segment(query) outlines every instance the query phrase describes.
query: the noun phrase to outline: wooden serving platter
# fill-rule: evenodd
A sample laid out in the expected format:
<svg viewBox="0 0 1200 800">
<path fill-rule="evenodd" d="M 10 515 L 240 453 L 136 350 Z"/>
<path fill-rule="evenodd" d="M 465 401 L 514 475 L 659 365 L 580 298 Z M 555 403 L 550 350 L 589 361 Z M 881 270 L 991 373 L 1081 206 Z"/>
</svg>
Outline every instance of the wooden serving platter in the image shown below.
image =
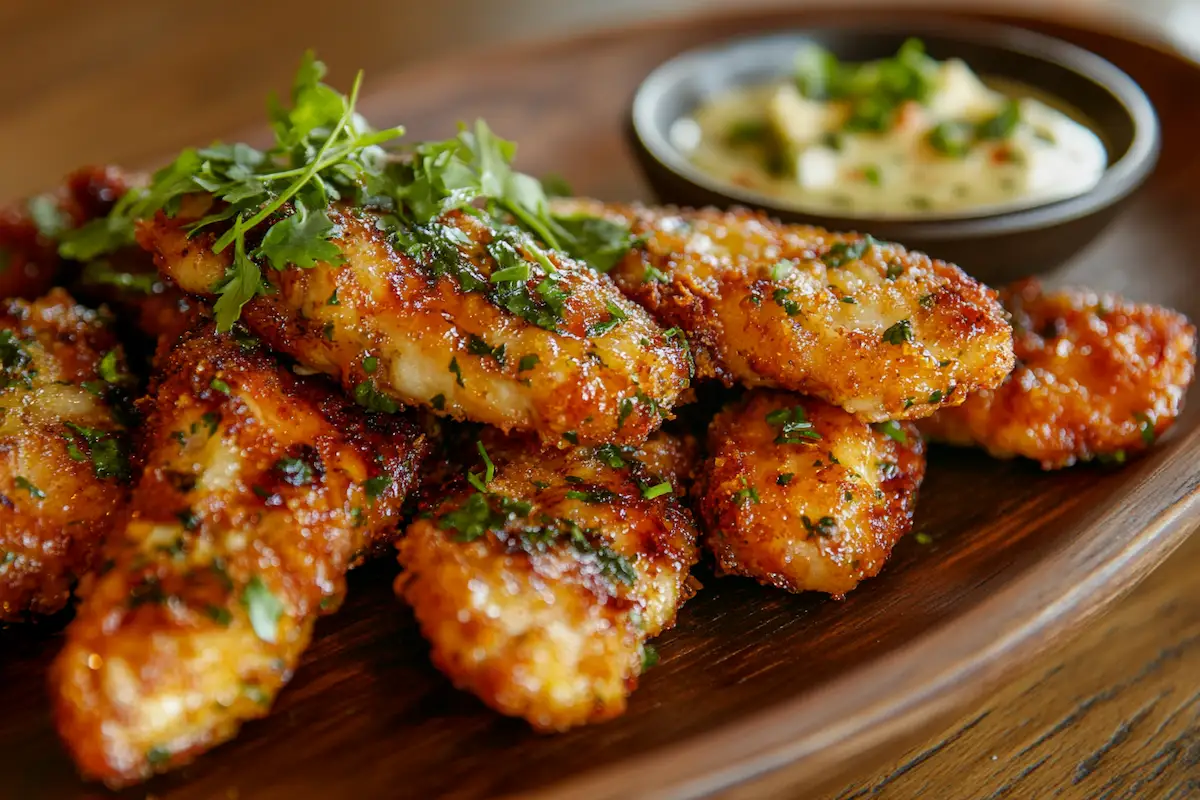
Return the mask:
<svg viewBox="0 0 1200 800">
<path fill-rule="evenodd" d="M 1091 466 L 1045 475 L 1030 463 L 993 461 L 978 453 L 934 450 L 918 510 L 917 529 L 932 536 L 932 544 L 904 540 L 884 573 L 840 602 L 770 591 L 746 581 L 699 575 L 708 587 L 683 610 L 677 628 L 658 640 L 663 662 L 646 675 L 624 718 L 555 737 L 534 735 L 522 723 L 498 717 L 433 671 L 410 613 L 391 596 L 392 563 L 372 564 L 354 575 L 346 608 L 321 623 L 303 664 L 269 716 L 187 768 L 115 796 L 164 798 L 471 797 L 511 794 L 551 797 L 697 797 L 789 763 L 797 796 L 869 767 L 978 699 L 1026 658 L 1130 588 L 1181 543 L 1200 514 L 1200 402 L 1195 402 L 1166 441 L 1150 455 L 1117 471 Z M 484 116 L 496 131 L 521 143 L 518 161 L 527 172 L 561 172 L 580 192 L 608 199 L 648 199 L 622 139 L 628 100 L 641 77 L 660 61 L 688 47 L 736 34 L 829 22 L 832 12 L 752 12 L 625 29 L 464 58 L 455 57 L 384 79 L 370 78 L 363 110 L 378 125 L 404 123 L 413 138 L 444 137 L 457 120 Z M 1114 61 L 1143 85 L 1161 113 L 1165 146 L 1158 171 L 1125 216 L 1058 277 L 1172 305 L 1200 319 L 1200 302 L 1191 250 L 1200 218 L 1200 152 L 1193 141 L 1200 124 L 1200 67 L 1159 46 L 1062 24 L 994 16 L 1072 40 Z M 60 644 L 59 623 L 0 631 L 0 797 L 96 798 L 114 795 L 81 782 L 53 733 L 43 673 Z"/>
</svg>

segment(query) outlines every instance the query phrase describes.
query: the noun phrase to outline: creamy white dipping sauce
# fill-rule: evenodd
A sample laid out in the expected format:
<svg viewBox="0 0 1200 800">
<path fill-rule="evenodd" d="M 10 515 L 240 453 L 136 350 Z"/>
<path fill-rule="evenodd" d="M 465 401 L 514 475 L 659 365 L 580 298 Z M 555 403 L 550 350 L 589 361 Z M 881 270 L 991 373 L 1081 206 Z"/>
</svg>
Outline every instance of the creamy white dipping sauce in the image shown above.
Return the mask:
<svg viewBox="0 0 1200 800">
<path fill-rule="evenodd" d="M 714 98 L 672 126 L 671 141 L 701 169 L 718 180 L 818 213 L 855 216 L 945 216 L 1035 205 L 1082 194 L 1096 185 L 1108 165 L 1106 147 L 1075 111 L 1067 114 L 1034 97 L 1027 88 L 997 81 L 989 87 L 961 60 L 936 61 L 925 55 L 919 42 L 911 39 L 894 58 L 863 64 L 844 64 L 814 45 L 798 53 L 796 78 L 772 84 L 740 88 Z"/>
</svg>

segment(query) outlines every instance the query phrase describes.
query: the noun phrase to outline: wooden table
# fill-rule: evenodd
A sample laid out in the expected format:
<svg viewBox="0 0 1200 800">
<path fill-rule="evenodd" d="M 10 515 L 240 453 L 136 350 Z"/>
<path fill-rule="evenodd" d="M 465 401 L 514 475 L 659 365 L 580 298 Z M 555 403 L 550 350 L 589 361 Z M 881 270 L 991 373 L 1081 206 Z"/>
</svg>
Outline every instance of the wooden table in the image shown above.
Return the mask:
<svg viewBox="0 0 1200 800">
<path fill-rule="evenodd" d="M 568 3 L 555 0 L 440 0 L 436 3 L 406 3 L 395 0 L 345 0 L 336 6 L 304 0 L 281 4 L 215 0 L 199 5 L 136 0 L 45 2 L 7 0 L 0 7 L 0 147 L 4 155 L 0 198 L 38 190 L 75 165 L 90 162 L 148 163 L 180 147 L 238 131 L 258 120 L 265 93 L 285 88 L 300 52 L 311 45 L 343 79 L 356 67 L 375 75 L 424 58 L 577 28 L 719 5 L 719 0 L 607 0 L 603 3 Z M 1200 539 L 1196 537 L 1143 584 L 1072 640 L 1057 642 L 1016 682 L 938 736 L 881 769 L 868 771 L 829 798 L 971 797 L 1176 798 L 1200 795 Z M 726 794 L 735 798 L 793 797 L 785 770 Z M 1061 5 L 1088 5 L 1080 0 L 1058 0 Z"/>
</svg>

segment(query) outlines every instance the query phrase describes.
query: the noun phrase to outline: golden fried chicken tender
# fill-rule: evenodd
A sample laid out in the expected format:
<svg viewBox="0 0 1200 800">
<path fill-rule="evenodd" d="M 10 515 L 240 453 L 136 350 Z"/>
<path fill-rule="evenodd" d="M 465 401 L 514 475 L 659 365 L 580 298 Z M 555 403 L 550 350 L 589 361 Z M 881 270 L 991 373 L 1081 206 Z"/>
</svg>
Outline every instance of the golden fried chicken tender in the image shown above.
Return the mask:
<svg viewBox="0 0 1200 800">
<path fill-rule="evenodd" d="M 678 608 L 693 591 L 689 570 L 699 557 L 692 518 L 671 491 L 691 469 L 686 444 L 659 432 L 641 450 L 611 446 L 543 451 L 533 437 L 484 437 L 495 470 L 481 463 L 469 481 L 487 489 L 452 483 L 443 501 L 412 523 L 398 546 L 402 571 L 396 590 L 410 604 L 424 636 L 430 641 L 433 663 L 460 688 L 470 691 L 502 714 L 523 717 L 539 731 L 556 731 L 621 715 L 643 669 L 646 640 L 673 625 Z"/>
<path fill-rule="evenodd" d="M 69 174 L 61 186 L 51 192 L 28 198 L 0 209 L 0 298 L 36 298 L 50 289 L 57 279 L 61 281 L 64 264 L 58 253 L 58 238 L 65 232 L 108 213 L 115 202 L 127 189 L 127 180 L 121 171 L 113 167 L 84 167 Z"/>
<path fill-rule="evenodd" d="M 925 471 L 924 445 L 912 422 L 892 422 L 870 425 L 823 401 L 777 391 L 754 390 L 716 415 L 709 429 L 708 455 L 696 487 L 697 505 L 706 531 L 706 545 L 715 556 L 719 573 L 746 576 L 792 592 L 819 591 L 840 597 L 880 571 L 898 540 L 910 530 L 917 493 Z"/>
<path fill-rule="evenodd" d="M 961 401 L 967 392 L 998 385 L 1013 367 L 1012 334 L 993 292 L 950 264 L 857 234 L 835 234 L 813 227 L 780 224 L 757 212 L 650 208 L 571 200 L 559 201 L 558 212 L 592 214 L 627 223 L 645 242 L 631 251 L 611 272 L 622 292 L 647 309 L 663 325 L 683 329 L 690 341 L 699 377 L 717 377 L 727 385 L 778 387 L 818 397 L 869 421 L 920 418 Z"/>
<path fill-rule="evenodd" d="M 101 543 L 128 493 L 129 470 L 124 424 L 133 408 L 125 404 L 132 385 L 120 345 L 99 313 L 78 306 L 66 292 L 57 288 L 38 301 L 9 300 L 0 304 L 0 620 L 16 621 L 28 614 L 50 614 L 65 607 L 75 581 L 93 566 Z"/>
<path fill-rule="evenodd" d="M 51 674 L 58 730 L 83 774 L 117 787 L 180 764 L 234 735 L 243 721 L 263 716 L 297 665 L 318 616 L 337 609 L 345 591 L 345 572 L 396 533 L 401 505 L 430 446 L 426 430 L 409 416 L 365 413 L 322 377 L 300 378 L 249 343 L 205 328 L 182 343 L 161 362 L 156 387 L 142 403 L 147 420 L 140 449 L 145 468 L 122 521 L 104 550 L 107 559 L 82 603 Z"/>
<path fill-rule="evenodd" d="M 1003 292 L 1003 299 L 1013 316 L 1017 365 L 1006 384 L 970 395 L 960 407 L 943 410 L 920 425 L 929 438 L 957 445 L 979 445 L 998 458 L 1020 456 L 1039 461 L 1044 469 L 1060 468 L 1095 458 L 1119 462 L 1149 447 L 1171 426 L 1181 411 L 1185 394 L 1195 372 L 1196 328 L 1180 313 L 1152 305 L 1131 303 L 1118 296 L 1079 289 L 1045 292 L 1036 280 L 1020 282 Z"/>
<path fill-rule="evenodd" d="M 242 312 L 246 324 L 274 348 L 291 355 L 312 369 L 337 377 L 354 396 L 369 406 L 386 407 L 395 403 L 423 405 L 450 416 L 488 423 L 507 431 L 535 431 L 549 444 L 588 443 L 639 444 L 660 425 L 689 383 L 689 362 L 683 339 L 670 339 L 644 310 L 624 298 L 608 278 L 560 254 L 540 250 L 527 235 L 495 229 L 472 215 L 453 211 L 432 224 L 401 229 L 402 244 L 379 228 L 378 215 L 359 209 L 333 207 L 330 211 L 344 265 L 321 263 L 307 269 L 265 270 L 275 293 L 253 299 Z M 176 219 L 160 216 L 141 225 L 139 241 L 157 257 L 160 270 L 185 290 L 204 295 L 225 276 L 231 253 L 213 254 L 211 233 L 189 238 L 181 226 L 207 209 L 195 196 Z"/>
</svg>

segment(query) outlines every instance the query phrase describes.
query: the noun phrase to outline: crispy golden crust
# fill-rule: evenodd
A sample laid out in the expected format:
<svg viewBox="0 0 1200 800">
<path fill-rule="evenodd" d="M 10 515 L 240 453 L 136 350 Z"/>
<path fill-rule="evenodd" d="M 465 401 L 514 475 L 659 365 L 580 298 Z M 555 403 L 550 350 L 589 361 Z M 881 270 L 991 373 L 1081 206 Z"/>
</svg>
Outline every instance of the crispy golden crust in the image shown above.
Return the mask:
<svg viewBox="0 0 1200 800">
<path fill-rule="evenodd" d="M 108 213 L 115 201 L 126 191 L 127 183 L 121 171 L 113 167 L 84 167 L 68 175 L 63 184 L 52 193 L 28 199 L 0 209 L 0 298 L 36 298 L 48 290 L 59 276 L 64 264 L 58 255 L 55 228 L 66 230 Z"/>
<path fill-rule="evenodd" d="M 59 732 L 84 774 L 117 786 L 182 763 L 234 734 L 242 721 L 265 715 L 277 691 L 291 676 L 319 615 L 336 609 L 345 591 L 344 573 L 372 546 L 392 538 L 400 518 L 400 507 L 429 448 L 427 433 L 410 416 L 367 414 L 321 378 L 300 378 L 268 357 L 208 328 L 181 343 L 162 363 L 157 385 L 143 402 L 147 417 L 140 449 L 146 465 L 126 513 L 105 551 L 107 561 L 85 596 L 51 676 Z"/>
<path fill-rule="evenodd" d="M 960 407 L 944 410 L 922 423 L 922 430 L 931 438 L 958 445 L 979 445 L 998 458 L 1021 456 L 1039 461 L 1044 469 L 1060 468 L 1095 458 L 1123 462 L 1128 456 L 1146 449 L 1172 425 L 1182 409 L 1184 395 L 1194 376 L 1196 330 L 1182 314 L 1158 306 L 1131 303 L 1117 296 L 1080 289 L 1044 292 L 1038 282 L 1031 280 L 1016 284 L 1003 293 L 1003 301 L 1013 314 L 1017 367 L 1004 385 L 969 396 Z"/>
<path fill-rule="evenodd" d="M 390 243 L 370 212 L 334 208 L 330 213 L 341 234 L 334 240 L 347 260 L 344 266 L 319 265 L 310 269 L 265 270 L 277 293 L 253 300 L 243 311 L 247 324 L 273 347 L 296 357 L 309 367 L 337 377 L 350 392 L 377 391 L 402 403 L 429 406 L 444 414 L 491 424 L 505 430 L 536 431 L 546 443 L 563 446 L 568 442 L 638 444 L 659 426 L 688 384 L 689 366 L 683 342 L 667 338 L 645 311 L 624 298 L 608 278 L 553 252 L 548 255 L 559 291 L 566 292 L 560 315 L 551 314 L 543 327 L 508 309 L 518 300 L 546 308 L 537 289 L 547 277 L 526 237 L 511 239 L 528 256 L 530 275 L 507 301 L 488 277 L 499 268 L 484 248 L 496 233 L 474 217 L 454 212 L 426 230 L 424 254 L 419 261 Z M 161 216 L 141 226 L 139 241 L 155 254 L 161 271 L 186 290 L 204 295 L 225 273 L 229 252 L 214 256 L 209 235 L 188 239 L 179 226 L 203 209 L 193 207 L 173 221 Z"/>
<path fill-rule="evenodd" d="M 524 718 L 539 731 L 555 731 L 620 715 L 641 671 L 645 641 L 673 624 L 678 607 L 692 593 L 688 570 L 697 561 L 696 532 L 690 515 L 670 493 L 646 500 L 642 489 L 690 472 L 686 447 L 659 432 L 642 451 L 614 448 L 541 451 L 532 438 L 512 439 L 484 435 L 496 469 L 489 500 L 459 479 L 442 502 L 411 524 L 398 549 L 402 572 L 396 590 L 410 603 L 424 636 L 430 641 L 433 663 L 461 688 L 472 692 L 501 713 Z M 659 472 L 654 474 L 641 460 L 643 453 Z M 481 463 L 475 473 L 486 478 Z"/>
<path fill-rule="evenodd" d="M 746 576 L 794 592 L 813 590 L 841 596 L 881 570 L 897 541 L 910 530 L 917 492 L 925 471 L 924 444 L 911 422 L 872 426 L 827 403 L 778 391 L 754 390 L 716 416 L 709 429 L 709 454 L 696 489 L 699 511 L 705 525 L 706 545 L 714 553 L 720 573 Z"/>
<path fill-rule="evenodd" d="M 750 386 L 773 386 L 816 396 L 870 421 L 921 418 L 937 408 L 961 402 L 965 392 L 998 385 L 1013 366 L 1011 332 L 993 292 L 953 266 L 891 244 L 804 226 L 779 224 L 751 211 L 682 210 L 609 205 L 571 200 L 563 204 L 562 210 L 584 210 L 628 222 L 646 243 L 632 251 L 611 273 L 624 293 L 649 310 L 662 325 L 684 329 L 696 356 L 697 375 Z"/>
<path fill-rule="evenodd" d="M 93 566 L 100 545 L 127 493 L 128 466 L 121 410 L 130 411 L 125 396 L 132 387 L 120 345 L 98 313 L 80 307 L 60 288 L 33 303 L 15 299 L 0 303 L 0 620 L 15 621 L 27 613 L 48 614 L 64 608 L 75 580 Z"/>
</svg>

